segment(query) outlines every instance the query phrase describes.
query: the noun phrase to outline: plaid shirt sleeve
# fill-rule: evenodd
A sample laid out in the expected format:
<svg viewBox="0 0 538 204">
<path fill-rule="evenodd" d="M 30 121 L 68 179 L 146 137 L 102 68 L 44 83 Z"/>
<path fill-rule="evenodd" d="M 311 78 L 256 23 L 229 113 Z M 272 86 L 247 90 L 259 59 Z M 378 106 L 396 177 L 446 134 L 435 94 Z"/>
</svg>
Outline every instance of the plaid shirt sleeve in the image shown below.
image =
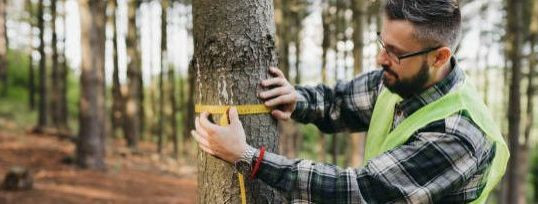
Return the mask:
<svg viewBox="0 0 538 204">
<path fill-rule="evenodd" d="M 271 153 L 266 153 L 262 161 L 262 165 L 256 177 L 271 186 L 285 193 L 288 199 L 293 202 L 336 203 L 427 203 L 438 202 L 461 203 L 470 201 L 477 198 L 483 186 L 482 177 L 486 165 L 493 157 L 493 148 L 488 148 L 487 141 L 480 130 L 475 128 L 472 122 L 458 115 L 432 124 L 429 127 L 415 133 L 408 142 L 371 160 L 363 167 L 355 169 L 351 168 L 344 169 L 333 165 L 316 163 L 311 161 L 298 159 L 291 160 L 279 155 Z"/>
<path fill-rule="evenodd" d="M 304 123 L 314 123 L 322 132 L 331 133 L 347 130 L 354 132 L 363 131 L 367 130 L 373 110 L 375 104 L 375 100 L 380 92 L 382 76 L 382 71 L 373 71 L 358 77 L 348 82 L 338 82 L 333 89 L 325 85 L 320 85 L 313 87 L 306 87 L 296 86 L 298 97 L 296 108 L 291 117 L 296 121 Z"/>
</svg>

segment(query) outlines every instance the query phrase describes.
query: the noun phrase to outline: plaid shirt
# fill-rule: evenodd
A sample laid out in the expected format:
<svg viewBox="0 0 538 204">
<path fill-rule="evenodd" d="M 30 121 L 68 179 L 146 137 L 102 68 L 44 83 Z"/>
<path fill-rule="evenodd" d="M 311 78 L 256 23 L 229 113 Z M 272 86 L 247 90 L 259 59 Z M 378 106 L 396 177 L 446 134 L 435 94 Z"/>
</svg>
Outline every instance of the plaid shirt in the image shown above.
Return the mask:
<svg viewBox="0 0 538 204">
<path fill-rule="evenodd" d="M 367 162 L 363 168 L 341 168 L 333 165 L 298 159 L 289 159 L 273 153 L 266 153 L 262 161 L 261 167 L 256 176 L 267 184 L 281 191 L 293 202 L 336 203 L 462 203 L 477 199 L 484 186 L 485 173 L 495 153 L 492 143 L 488 141 L 483 133 L 463 110 L 443 120 L 433 122 L 414 133 L 407 142 Z M 338 83 L 333 89 L 323 85 L 312 87 L 296 87 L 299 97 L 296 109 L 292 115 L 295 120 L 304 123 L 313 123 L 321 130 L 328 133 L 344 131 L 365 131 L 369 126 L 376 100 L 383 87 L 381 70 L 367 73 L 345 83 Z M 410 115 L 422 107 L 438 99 L 463 82 L 465 75 L 452 58 L 453 69 L 446 78 L 418 95 L 405 99 L 396 105 L 393 128 Z M 256 160 L 255 154 L 252 161 Z"/>
</svg>

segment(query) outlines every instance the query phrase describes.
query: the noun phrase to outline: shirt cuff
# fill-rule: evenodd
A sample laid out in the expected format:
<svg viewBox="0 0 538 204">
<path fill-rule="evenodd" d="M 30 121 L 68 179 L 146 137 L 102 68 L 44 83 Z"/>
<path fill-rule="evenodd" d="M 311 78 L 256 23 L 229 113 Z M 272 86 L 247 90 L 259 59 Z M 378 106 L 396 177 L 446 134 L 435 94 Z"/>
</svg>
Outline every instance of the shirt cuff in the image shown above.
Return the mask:
<svg viewBox="0 0 538 204">
<path fill-rule="evenodd" d="M 303 95 L 300 89 L 299 88 L 298 90 L 299 86 L 295 86 L 295 88 L 297 95 L 297 99 L 296 106 L 294 110 L 291 115 L 292 120 L 301 121 L 302 118 L 304 118 L 306 107 L 307 109 L 307 103 L 306 99 Z"/>
</svg>

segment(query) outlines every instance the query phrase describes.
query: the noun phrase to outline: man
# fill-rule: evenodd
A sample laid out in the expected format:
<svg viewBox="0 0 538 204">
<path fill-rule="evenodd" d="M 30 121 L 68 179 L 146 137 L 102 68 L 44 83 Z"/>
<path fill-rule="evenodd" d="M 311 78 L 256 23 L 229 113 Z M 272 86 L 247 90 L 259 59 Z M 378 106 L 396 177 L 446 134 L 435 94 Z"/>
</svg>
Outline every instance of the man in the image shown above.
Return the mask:
<svg viewBox="0 0 538 204">
<path fill-rule="evenodd" d="M 305 123 L 313 123 L 324 132 L 353 131 L 368 131 L 365 159 L 367 163 L 363 167 L 343 169 L 338 167 L 299 159 L 291 160 L 273 153 L 265 153 L 259 161 L 261 165 L 256 174 L 256 178 L 285 193 L 292 202 L 335 203 L 439 203 L 485 202 L 489 193 L 498 182 L 504 173 L 508 157 L 507 148 L 494 122 L 483 104 L 459 67 L 453 55 L 461 30 L 461 15 L 457 0 L 387 0 L 384 7 L 385 17 L 378 40 L 382 48 L 375 60 L 383 69 L 364 74 L 346 83 L 339 83 L 332 89 L 323 85 L 312 87 L 292 87 L 277 68 L 269 68 L 276 77 L 262 81 L 263 86 L 272 88 L 259 94 L 266 106 L 273 108 L 272 115 L 277 119 L 285 120 L 290 118 Z M 207 120 L 208 114 L 203 112 L 195 121 L 196 129 L 192 134 L 203 150 L 233 164 L 244 164 L 248 168 L 237 168 L 247 175 L 260 155 L 260 151 L 246 144 L 244 131 L 235 108 L 231 108 L 229 115 L 231 122 L 229 126 L 218 126 Z"/>
</svg>

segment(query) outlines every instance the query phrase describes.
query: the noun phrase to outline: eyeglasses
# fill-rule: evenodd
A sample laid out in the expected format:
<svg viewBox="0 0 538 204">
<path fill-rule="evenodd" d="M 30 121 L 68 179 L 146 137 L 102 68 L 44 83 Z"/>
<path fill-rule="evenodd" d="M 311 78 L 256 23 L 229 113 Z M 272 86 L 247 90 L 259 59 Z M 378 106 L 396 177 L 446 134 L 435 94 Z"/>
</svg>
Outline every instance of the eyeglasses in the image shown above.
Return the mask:
<svg viewBox="0 0 538 204">
<path fill-rule="evenodd" d="M 378 42 L 385 52 L 393 62 L 397 62 L 399 64 L 402 59 L 408 58 L 421 55 L 426 54 L 430 52 L 438 49 L 442 47 L 443 46 L 438 46 L 424 49 L 416 52 L 413 52 L 401 55 L 398 55 L 386 49 L 385 44 L 382 39 L 380 33 L 381 32 L 377 32 L 377 40 Z"/>
</svg>

